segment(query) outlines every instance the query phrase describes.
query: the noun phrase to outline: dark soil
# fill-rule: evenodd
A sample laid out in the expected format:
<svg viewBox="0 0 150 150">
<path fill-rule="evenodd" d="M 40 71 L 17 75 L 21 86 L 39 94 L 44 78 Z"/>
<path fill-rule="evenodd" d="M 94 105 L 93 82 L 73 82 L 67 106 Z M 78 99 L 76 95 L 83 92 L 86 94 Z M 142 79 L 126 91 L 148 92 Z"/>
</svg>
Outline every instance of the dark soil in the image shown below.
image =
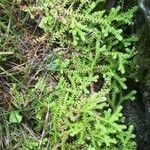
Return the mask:
<svg viewBox="0 0 150 150">
<path fill-rule="evenodd" d="M 138 12 L 136 18 L 136 32 L 139 36 L 139 40 L 136 48 L 138 52 L 137 56 L 135 57 L 135 61 L 138 69 L 137 70 L 138 72 L 139 82 L 136 83 L 135 81 L 131 80 L 128 81 L 128 86 L 129 90 L 136 90 L 137 92 L 136 98 L 135 101 L 131 102 L 125 102 L 123 112 L 126 118 L 125 120 L 127 125 L 132 124 L 133 124 L 135 128 L 134 129 L 135 135 L 136 133 L 137 150 L 150 150 L 150 66 L 149 68 L 150 62 L 150 25 L 149 25 L 145 22 L 144 17 L 141 13 L 142 12 Z"/>
<path fill-rule="evenodd" d="M 127 102 L 125 103 L 123 108 L 123 112 L 125 116 L 125 121 L 127 125 L 131 125 L 130 124 L 134 125 L 134 132 L 136 135 L 137 150 L 150 150 L 150 127 L 148 123 L 148 122 L 150 115 L 147 111 L 145 107 L 146 107 L 144 101 L 145 101 L 142 93 L 141 92 L 140 87 L 139 89 L 139 84 L 135 83 L 132 81 L 130 86 L 132 86 L 131 88 L 137 91 L 136 99 L 133 101 Z"/>
</svg>

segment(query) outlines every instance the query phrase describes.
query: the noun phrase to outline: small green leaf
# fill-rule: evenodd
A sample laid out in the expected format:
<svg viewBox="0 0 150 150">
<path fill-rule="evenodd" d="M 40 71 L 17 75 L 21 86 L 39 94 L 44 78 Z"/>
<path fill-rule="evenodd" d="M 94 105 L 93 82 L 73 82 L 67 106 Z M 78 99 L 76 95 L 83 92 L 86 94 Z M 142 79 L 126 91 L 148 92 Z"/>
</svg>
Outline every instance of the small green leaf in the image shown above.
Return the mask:
<svg viewBox="0 0 150 150">
<path fill-rule="evenodd" d="M 17 111 L 13 111 L 13 113 L 12 111 L 9 117 L 9 122 L 12 123 L 20 123 L 22 121 L 22 117 Z"/>
</svg>

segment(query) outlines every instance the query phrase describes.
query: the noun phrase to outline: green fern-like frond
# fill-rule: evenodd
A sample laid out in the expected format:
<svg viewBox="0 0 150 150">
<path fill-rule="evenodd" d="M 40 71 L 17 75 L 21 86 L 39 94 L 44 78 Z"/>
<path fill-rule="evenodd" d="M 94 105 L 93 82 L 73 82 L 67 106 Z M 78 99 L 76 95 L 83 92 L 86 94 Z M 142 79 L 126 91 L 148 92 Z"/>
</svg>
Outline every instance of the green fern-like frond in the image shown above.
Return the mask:
<svg viewBox="0 0 150 150">
<path fill-rule="evenodd" d="M 45 32 L 44 36 L 48 39 L 49 43 L 52 47 L 53 59 L 49 59 L 45 60 L 45 65 L 50 74 L 55 76 L 57 82 L 49 97 L 49 105 L 51 113 L 51 131 L 50 135 L 51 139 L 51 145 L 52 149 L 60 149 L 64 150 L 69 149 L 84 149 L 93 150 L 102 149 L 106 150 L 113 149 L 135 149 L 134 137 L 132 133 L 132 127 L 128 128 L 124 125 L 121 105 L 125 101 L 134 99 L 135 91 L 129 92 L 129 94 L 124 94 L 124 92 L 127 88 L 126 82 L 129 71 L 132 65 L 130 60 L 135 54 L 133 44 L 137 39 L 132 35 L 124 35 L 124 26 L 132 24 L 133 13 L 137 10 L 135 7 L 126 12 L 122 11 L 120 6 L 113 8 L 109 11 L 105 10 L 106 0 L 79 0 L 75 1 L 71 0 L 47 0 L 45 1 L 37 1 L 38 6 L 34 7 L 34 9 L 40 10 L 43 15 L 39 25 Z M 35 15 L 31 8 L 30 14 Z M 127 139 L 124 135 L 128 133 Z M 98 83 L 100 79 L 102 83 Z"/>
</svg>

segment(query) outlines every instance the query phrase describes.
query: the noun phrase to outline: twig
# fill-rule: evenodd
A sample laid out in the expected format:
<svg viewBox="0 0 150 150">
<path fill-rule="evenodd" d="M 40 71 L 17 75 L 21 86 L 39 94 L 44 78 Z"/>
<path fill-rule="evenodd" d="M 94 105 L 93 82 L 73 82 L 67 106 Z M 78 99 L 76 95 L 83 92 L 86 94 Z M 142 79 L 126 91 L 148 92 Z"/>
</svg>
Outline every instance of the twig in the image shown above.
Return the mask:
<svg viewBox="0 0 150 150">
<path fill-rule="evenodd" d="M 14 54 L 14 52 L 0 52 L 0 55 L 10 55 Z"/>
<path fill-rule="evenodd" d="M 22 124 L 22 125 L 24 128 L 25 129 L 30 133 L 32 137 L 38 141 L 38 138 L 36 134 L 35 136 L 35 134 L 26 124 Z"/>
<path fill-rule="evenodd" d="M 39 145 L 38 150 L 41 150 L 42 142 L 46 134 L 45 127 L 44 125 L 43 129 L 40 141 Z M 47 112 L 45 117 L 45 121 L 44 124 L 47 125 L 49 118 L 49 113 L 50 115 L 49 110 L 50 112 L 49 107 L 49 103 L 48 106 Z"/>
</svg>

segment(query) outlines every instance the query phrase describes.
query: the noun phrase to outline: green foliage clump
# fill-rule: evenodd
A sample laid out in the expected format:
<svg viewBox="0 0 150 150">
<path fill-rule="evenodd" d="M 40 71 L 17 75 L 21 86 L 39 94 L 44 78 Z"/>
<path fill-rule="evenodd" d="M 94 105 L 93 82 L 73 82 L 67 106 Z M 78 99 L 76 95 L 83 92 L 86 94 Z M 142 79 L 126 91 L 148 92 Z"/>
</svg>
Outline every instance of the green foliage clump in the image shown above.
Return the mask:
<svg viewBox="0 0 150 150">
<path fill-rule="evenodd" d="M 40 99 L 40 110 L 48 110 L 50 115 L 51 115 L 49 125 L 51 129 L 47 131 L 50 137 L 50 145 L 51 149 L 73 150 L 77 149 L 94 150 L 102 149 L 106 150 L 113 149 L 121 149 L 125 150 L 132 149 L 136 149 L 136 145 L 134 141 L 133 128 L 132 126 L 128 127 L 124 124 L 124 119 L 121 111 L 122 109 L 121 104 L 126 100 L 133 100 L 134 98 L 135 91 L 127 92 L 126 78 L 130 75 L 130 71 L 132 64 L 131 60 L 135 53 L 133 44 L 136 40 L 135 36 L 125 33 L 124 27 L 132 25 L 132 18 L 136 8 L 129 9 L 127 12 L 123 12 L 120 6 L 106 10 L 106 0 L 79 0 L 75 1 L 71 0 L 65 0 L 61 1 L 55 0 L 38 0 L 36 6 L 29 7 L 25 10 L 31 14 L 32 18 L 36 17 L 36 11 L 40 14 L 41 19 L 38 25 L 44 30 L 44 34 L 42 38 L 48 39 L 48 46 L 52 48 L 43 63 L 47 71 L 51 76 L 55 76 L 55 86 L 50 90 L 48 86 L 44 91 L 49 91 L 46 95 Z M 41 121 L 40 113 L 35 111 L 35 114 L 38 114 L 37 119 Z"/>
<path fill-rule="evenodd" d="M 124 31 L 122 26 L 127 26 L 132 24 L 131 19 L 136 9 L 135 7 L 131 9 L 126 12 L 122 12 L 121 7 L 119 6 L 108 11 L 104 9 L 105 0 L 97 0 L 96 2 L 90 1 L 69 1 L 48 1 L 44 2 L 39 0 L 38 6 L 27 9 L 31 13 L 37 11 L 41 11 L 43 16 L 39 24 L 39 25 L 45 32 L 45 38 L 49 38 L 49 43 L 54 47 L 52 50 L 57 58 L 49 65 L 49 69 L 55 71 L 63 73 L 70 72 L 77 72 L 85 74 L 99 75 L 99 78 L 102 78 L 111 80 L 111 88 L 113 91 L 113 93 L 118 93 L 122 89 L 128 89 L 125 83 L 126 79 L 126 75 L 132 64 L 129 60 L 135 55 L 135 51 L 132 45 L 137 39 L 134 35 L 126 35 Z M 116 106 L 112 104 L 114 108 Z"/>
</svg>

